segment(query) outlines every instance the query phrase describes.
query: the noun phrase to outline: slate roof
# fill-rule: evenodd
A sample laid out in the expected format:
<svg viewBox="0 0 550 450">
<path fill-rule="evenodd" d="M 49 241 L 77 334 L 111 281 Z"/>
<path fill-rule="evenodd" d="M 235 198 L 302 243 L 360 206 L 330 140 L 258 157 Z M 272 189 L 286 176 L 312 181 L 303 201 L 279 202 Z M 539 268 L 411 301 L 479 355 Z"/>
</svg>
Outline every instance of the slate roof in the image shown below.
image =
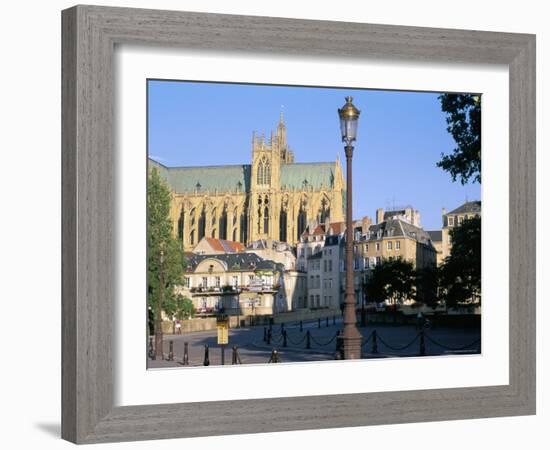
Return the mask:
<svg viewBox="0 0 550 450">
<path fill-rule="evenodd" d="M 327 188 L 331 188 L 334 184 L 336 163 L 334 162 L 319 162 L 315 163 L 301 163 L 281 164 L 280 184 L 282 188 L 301 190 L 306 186 L 318 189 L 322 187 Z"/>
<path fill-rule="evenodd" d="M 178 193 L 193 192 L 197 191 L 197 183 L 200 183 L 200 191 L 212 191 L 217 190 L 223 192 L 234 192 L 238 190 L 245 191 L 250 190 L 250 175 L 251 165 L 245 165 L 202 166 L 198 167 L 167 167 L 149 158 L 150 166 L 159 168 L 159 173 L 173 190 Z"/>
<path fill-rule="evenodd" d="M 370 236 L 367 240 L 372 241 L 376 241 L 377 239 L 379 229 L 382 233 L 381 237 L 410 237 L 416 239 L 419 243 L 430 244 L 431 238 L 428 232 L 407 222 L 400 219 L 390 219 L 378 224 L 369 225 Z"/>
<path fill-rule="evenodd" d="M 442 231 L 440 230 L 435 230 L 431 231 L 427 231 L 428 234 L 433 242 L 438 242 L 442 241 Z"/>
<path fill-rule="evenodd" d="M 481 213 L 481 201 L 471 201 L 465 203 L 454 210 L 448 213 L 449 214 L 454 214 L 475 213 Z"/>
<path fill-rule="evenodd" d="M 166 180 L 170 187 L 177 193 L 193 192 L 197 191 L 197 183 L 200 183 L 200 191 L 209 191 L 230 192 L 239 190 L 250 191 L 251 165 L 232 165 L 185 167 L 168 167 L 150 158 L 149 165 L 158 169 L 162 178 Z M 305 188 L 312 188 L 316 190 L 323 188 L 331 188 L 334 182 L 336 162 L 321 162 L 317 163 L 301 163 L 281 164 L 280 171 L 280 184 L 281 188 L 301 190 Z"/>
<path fill-rule="evenodd" d="M 284 270 L 284 265 L 273 261 L 264 259 L 254 253 L 229 253 L 227 254 L 201 255 L 193 254 L 187 258 L 187 271 L 190 272 L 195 270 L 198 264 L 206 259 L 216 259 L 226 263 L 229 270 L 233 271 L 244 270 L 242 271 L 257 270 Z"/>
</svg>

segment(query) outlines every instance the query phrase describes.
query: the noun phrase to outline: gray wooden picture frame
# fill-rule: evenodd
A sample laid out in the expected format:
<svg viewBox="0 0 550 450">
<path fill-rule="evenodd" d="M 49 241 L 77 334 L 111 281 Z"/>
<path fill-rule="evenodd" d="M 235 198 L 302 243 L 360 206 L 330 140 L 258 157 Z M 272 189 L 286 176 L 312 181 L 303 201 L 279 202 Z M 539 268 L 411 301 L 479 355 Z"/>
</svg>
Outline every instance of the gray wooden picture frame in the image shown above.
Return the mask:
<svg viewBox="0 0 550 450">
<path fill-rule="evenodd" d="M 535 414 L 535 42 L 534 35 L 226 15 L 88 6 L 76 6 L 62 12 L 62 430 L 62 438 L 77 443 L 88 443 L 280 431 Z M 115 269 L 113 258 L 114 176 L 113 102 L 114 98 L 113 56 L 115 45 L 127 43 L 204 50 L 259 52 L 269 55 L 313 55 L 331 58 L 380 58 L 417 61 L 504 64 L 509 68 L 510 205 L 509 352 L 509 384 L 498 386 L 211 402 L 114 407 L 112 354 Z"/>
</svg>

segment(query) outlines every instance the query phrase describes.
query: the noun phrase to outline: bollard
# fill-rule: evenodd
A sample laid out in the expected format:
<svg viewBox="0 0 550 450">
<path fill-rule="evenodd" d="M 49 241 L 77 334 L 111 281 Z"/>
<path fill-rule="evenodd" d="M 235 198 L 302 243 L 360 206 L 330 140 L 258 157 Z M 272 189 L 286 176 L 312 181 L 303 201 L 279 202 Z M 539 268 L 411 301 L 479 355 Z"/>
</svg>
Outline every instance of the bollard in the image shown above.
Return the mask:
<svg viewBox="0 0 550 450">
<path fill-rule="evenodd" d="M 336 323 L 336 319 L 334 315 L 332 318 L 333 325 L 337 324 Z"/>
<path fill-rule="evenodd" d="M 421 356 L 425 356 L 426 352 L 425 351 L 425 342 L 424 329 L 421 329 L 420 334 L 420 342 L 419 355 Z"/>
<path fill-rule="evenodd" d="M 189 365 L 189 360 L 188 347 L 188 343 L 186 342 L 184 342 L 184 349 L 183 362 L 182 360 L 183 365 Z"/>
<path fill-rule="evenodd" d="M 277 363 L 279 362 L 279 358 L 278 353 L 276 349 L 273 349 L 271 355 L 269 362 L 272 363 Z"/>
<path fill-rule="evenodd" d="M 303 332 L 303 322 L 304 321 L 300 320 L 300 332 Z"/>
<path fill-rule="evenodd" d="M 287 331 L 285 330 L 283 330 L 283 347 L 287 348 Z"/>
<path fill-rule="evenodd" d="M 208 366 L 210 365 L 209 356 L 209 347 L 207 343 L 204 347 L 205 351 L 204 356 L 204 360 L 203 364 L 204 366 Z"/>
<path fill-rule="evenodd" d="M 311 347 L 311 337 L 310 332 L 311 331 L 307 330 L 306 335 L 306 349 L 310 349 Z"/>
<path fill-rule="evenodd" d="M 318 322 L 318 328 L 321 328 L 321 320 L 319 317 Z"/>
<path fill-rule="evenodd" d="M 267 332 L 267 338 L 266 342 L 269 346 L 271 344 L 272 332 L 271 328 L 269 328 Z"/>
<path fill-rule="evenodd" d="M 155 360 L 155 354 L 153 344 L 153 337 L 150 337 L 149 340 L 149 355 L 150 359 Z"/>
<path fill-rule="evenodd" d="M 342 339 L 339 338 L 341 334 L 340 330 L 337 330 L 336 335 L 336 343 L 335 360 L 339 360 L 343 359 L 343 349 L 342 347 L 343 343 Z"/>
<path fill-rule="evenodd" d="M 238 347 L 234 346 L 232 348 L 232 365 L 238 364 L 237 363 L 237 348 Z"/>
<path fill-rule="evenodd" d="M 173 345 L 173 341 L 171 339 L 169 342 L 169 348 L 168 361 L 173 361 L 174 359 Z"/>
<path fill-rule="evenodd" d="M 372 333 L 372 350 L 371 350 L 373 354 L 377 354 L 378 353 L 377 340 L 377 333 L 375 329 Z"/>
<path fill-rule="evenodd" d="M 263 341 L 266 342 L 267 342 L 267 329 L 268 328 L 264 327 L 263 334 Z"/>
</svg>

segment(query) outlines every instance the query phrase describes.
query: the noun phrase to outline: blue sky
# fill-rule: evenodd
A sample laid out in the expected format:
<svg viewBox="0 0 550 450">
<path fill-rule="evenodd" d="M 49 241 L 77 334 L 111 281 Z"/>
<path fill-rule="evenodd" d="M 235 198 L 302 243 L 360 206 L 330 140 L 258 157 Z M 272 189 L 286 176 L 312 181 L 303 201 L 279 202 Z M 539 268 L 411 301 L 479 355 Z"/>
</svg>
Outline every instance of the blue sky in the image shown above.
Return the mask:
<svg viewBox="0 0 550 450">
<path fill-rule="evenodd" d="M 406 92 L 339 88 L 321 88 L 228 84 L 148 80 L 148 155 L 167 166 L 190 166 L 251 163 L 251 143 L 253 130 L 268 136 L 275 129 L 282 110 L 287 128 L 288 143 L 295 153 L 295 162 L 334 161 L 339 153 L 345 171 L 345 160 L 340 136 L 337 109 L 345 103 L 345 96 L 352 95 L 354 104 L 361 110 L 358 135 L 353 158 L 353 216 L 357 218 L 367 215 L 374 219 L 376 207 L 388 209 L 393 206 L 411 205 L 420 210 L 422 226 L 426 229 L 441 228 L 441 208 L 454 209 L 466 200 L 480 200 L 480 185 L 453 183 L 450 174 L 435 166 L 442 153 L 451 153 L 456 144 L 446 130 L 445 116 L 435 93 Z"/>
</svg>

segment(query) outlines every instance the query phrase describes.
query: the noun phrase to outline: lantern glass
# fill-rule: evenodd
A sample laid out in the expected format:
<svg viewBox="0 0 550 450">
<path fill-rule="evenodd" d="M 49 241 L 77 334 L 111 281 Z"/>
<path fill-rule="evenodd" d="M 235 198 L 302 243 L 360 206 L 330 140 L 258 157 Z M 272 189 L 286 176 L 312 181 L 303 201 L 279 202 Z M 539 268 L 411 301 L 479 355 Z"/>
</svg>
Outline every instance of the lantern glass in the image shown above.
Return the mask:
<svg viewBox="0 0 550 450">
<path fill-rule="evenodd" d="M 349 145 L 356 140 L 357 136 L 358 121 L 360 112 L 352 103 L 352 97 L 346 97 L 346 104 L 342 108 L 338 110 L 340 120 L 340 124 L 342 139 L 342 141 Z"/>
</svg>

